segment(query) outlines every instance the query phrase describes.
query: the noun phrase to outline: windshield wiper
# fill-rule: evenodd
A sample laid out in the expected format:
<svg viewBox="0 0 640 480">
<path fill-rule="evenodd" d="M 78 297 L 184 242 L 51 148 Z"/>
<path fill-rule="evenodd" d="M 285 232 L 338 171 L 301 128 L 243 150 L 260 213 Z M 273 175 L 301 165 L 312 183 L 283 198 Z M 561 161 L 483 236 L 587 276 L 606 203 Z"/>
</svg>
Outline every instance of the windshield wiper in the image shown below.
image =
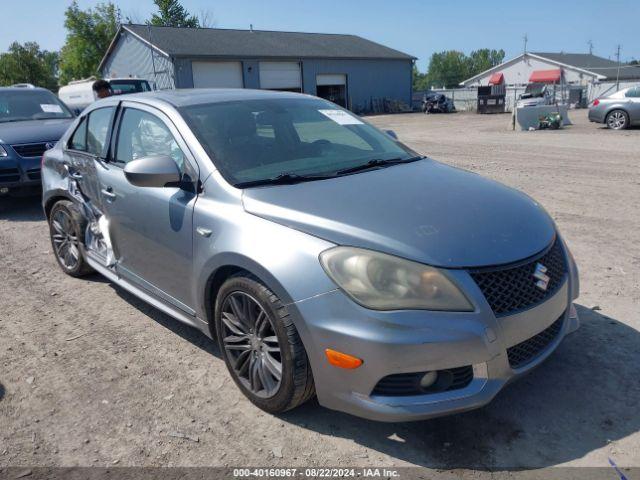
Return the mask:
<svg viewBox="0 0 640 480">
<path fill-rule="evenodd" d="M 393 158 L 384 160 L 380 159 L 374 159 L 367 162 L 367 163 L 339 170 L 335 173 L 338 175 L 343 175 L 374 169 L 380 168 L 386 166 L 397 164 L 413 162 L 425 158 L 424 156 L 414 156 L 416 157 L 404 158 Z"/>
<path fill-rule="evenodd" d="M 263 179 L 244 182 L 234 184 L 238 188 L 246 188 L 264 185 L 280 185 L 293 184 L 303 182 L 335 178 L 335 175 L 302 175 L 291 173 L 283 173 L 274 177 Z"/>
</svg>

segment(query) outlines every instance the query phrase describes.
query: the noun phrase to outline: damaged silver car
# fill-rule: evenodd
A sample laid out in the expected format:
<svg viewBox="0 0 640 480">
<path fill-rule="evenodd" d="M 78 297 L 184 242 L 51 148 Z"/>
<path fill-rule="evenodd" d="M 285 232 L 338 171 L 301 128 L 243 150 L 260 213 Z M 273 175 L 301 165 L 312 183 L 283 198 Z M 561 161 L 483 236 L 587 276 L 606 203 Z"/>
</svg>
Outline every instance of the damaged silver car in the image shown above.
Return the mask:
<svg viewBox="0 0 640 480">
<path fill-rule="evenodd" d="M 572 303 L 579 291 L 577 267 L 554 222 L 539 204 L 522 193 L 472 173 L 456 169 L 417 154 L 389 133 L 384 133 L 348 111 L 322 99 L 282 91 L 202 90 L 145 93 L 104 99 L 87 108 L 43 161 L 43 203 L 56 259 L 65 272 L 76 277 L 94 271 L 166 313 L 216 339 L 231 376 L 242 392 L 257 406 L 273 414 L 296 407 L 316 394 L 321 405 L 379 421 L 417 420 L 477 408 L 489 402 L 507 383 L 541 364 L 580 323 Z"/>
</svg>

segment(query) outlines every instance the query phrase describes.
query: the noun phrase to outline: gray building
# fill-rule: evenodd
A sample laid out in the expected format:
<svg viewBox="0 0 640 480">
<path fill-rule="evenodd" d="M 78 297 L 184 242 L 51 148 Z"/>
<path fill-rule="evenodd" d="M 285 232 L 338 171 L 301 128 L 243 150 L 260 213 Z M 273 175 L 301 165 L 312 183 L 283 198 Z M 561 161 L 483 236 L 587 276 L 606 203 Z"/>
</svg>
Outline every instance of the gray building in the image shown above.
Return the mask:
<svg viewBox="0 0 640 480">
<path fill-rule="evenodd" d="M 412 68 L 415 57 L 353 35 L 200 28 L 180 28 L 139 25 L 122 25 L 98 67 L 104 78 L 125 77 L 145 78 L 154 82 L 158 89 L 183 88 L 246 88 L 297 91 L 319 96 L 340 104 L 356 112 L 391 111 L 401 110 L 411 104 L 412 88 Z"/>
</svg>

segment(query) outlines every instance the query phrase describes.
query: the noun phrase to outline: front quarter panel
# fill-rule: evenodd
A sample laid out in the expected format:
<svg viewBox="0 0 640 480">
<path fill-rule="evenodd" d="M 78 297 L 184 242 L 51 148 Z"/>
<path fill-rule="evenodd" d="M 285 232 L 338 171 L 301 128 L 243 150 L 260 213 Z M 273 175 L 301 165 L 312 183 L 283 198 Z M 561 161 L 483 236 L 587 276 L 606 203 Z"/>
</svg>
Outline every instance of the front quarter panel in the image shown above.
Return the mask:
<svg viewBox="0 0 640 480">
<path fill-rule="evenodd" d="M 194 211 L 194 228 L 206 234 L 196 233 L 194 239 L 195 291 L 199 292 L 196 301 L 198 317 L 205 318 L 212 305 L 205 305 L 208 301 L 207 280 L 221 267 L 233 266 L 247 270 L 262 280 L 286 305 L 337 289 L 321 267 L 318 256 L 323 251 L 335 245 L 334 244 L 247 213 L 242 206 L 241 191 L 224 186 L 224 181 L 218 172 L 214 172 L 204 185 L 204 192 L 199 198 Z"/>
</svg>

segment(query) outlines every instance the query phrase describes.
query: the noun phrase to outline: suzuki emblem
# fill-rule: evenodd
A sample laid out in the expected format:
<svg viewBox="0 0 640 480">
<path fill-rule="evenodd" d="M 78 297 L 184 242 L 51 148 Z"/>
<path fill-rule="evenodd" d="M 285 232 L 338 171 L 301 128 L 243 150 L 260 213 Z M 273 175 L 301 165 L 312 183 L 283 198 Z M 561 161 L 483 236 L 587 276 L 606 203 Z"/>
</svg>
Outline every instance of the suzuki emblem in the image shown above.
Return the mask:
<svg viewBox="0 0 640 480">
<path fill-rule="evenodd" d="M 550 278 L 547 274 L 546 276 L 547 268 L 543 264 L 537 263 L 535 267 L 534 273 L 532 275 L 536 281 L 535 286 L 543 291 L 547 290 Z"/>
</svg>

